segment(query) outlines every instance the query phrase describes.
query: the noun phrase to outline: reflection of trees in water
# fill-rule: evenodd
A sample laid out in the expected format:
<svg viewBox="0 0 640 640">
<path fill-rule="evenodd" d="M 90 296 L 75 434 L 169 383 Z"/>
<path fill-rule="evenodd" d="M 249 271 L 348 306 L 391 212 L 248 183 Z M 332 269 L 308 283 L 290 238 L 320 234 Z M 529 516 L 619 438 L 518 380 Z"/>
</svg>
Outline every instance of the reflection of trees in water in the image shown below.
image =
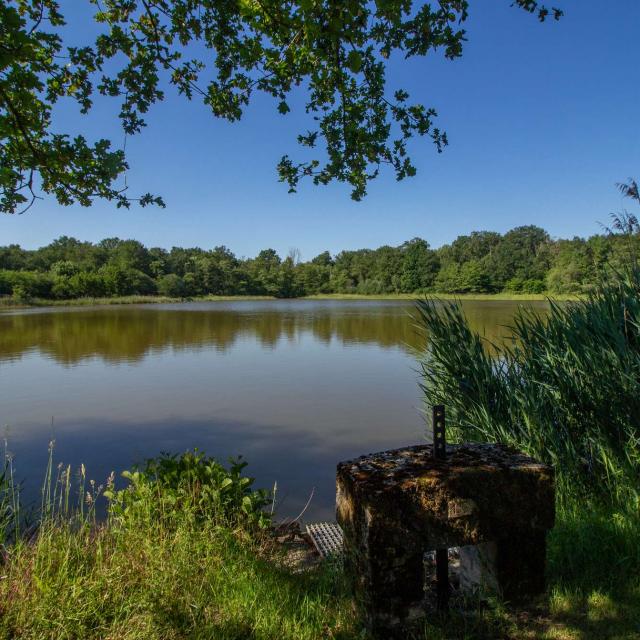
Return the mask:
<svg viewBox="0 0 640 640">
<path fill-rule="evenodd" d="M 168 350 L 214 349 L 225 351 L 239 339 L 255 337 L 263 347 L 275 347 L 281 340 L 294 341 L 308 334 L 326 344 L 336 341 L 346 344 L 365 343 L 387 348 L 398 347 L 408 350 L 419 348 L 423 341 L 410 315 L 411 306 L 390 306 L 378 307 L 319 308 L 281 311 L 262 309 L 245 312 L 226 310 L 175 310 L 144 308 L 101 309 L 76 312 L 61 312 L 0 315 L 0 360 L 15 359 L 32 350 L 36 350 L 63 364 L 73 364 L 85 358 L 97 356 L 108 362 L 139 361 L 148 353 Z M 516 304 L 484 305 L 469 305 L 467 313 L 474 327 L 484 332 L 489 340 L 500 340 L 507 331 L 501 326 L 511 322 Z"/>
</svg>

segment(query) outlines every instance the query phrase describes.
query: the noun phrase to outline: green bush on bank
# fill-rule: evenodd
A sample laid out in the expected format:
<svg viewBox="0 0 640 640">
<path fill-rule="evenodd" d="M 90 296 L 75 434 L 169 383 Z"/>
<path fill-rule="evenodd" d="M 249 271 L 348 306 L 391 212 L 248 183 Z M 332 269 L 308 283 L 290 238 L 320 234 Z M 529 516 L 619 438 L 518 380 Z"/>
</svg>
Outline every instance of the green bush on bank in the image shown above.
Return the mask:
<svg viewBox="0 0 640 640">
<path fill-rule="evenodd" d="M 50 275 L 37 272 L 23 271 L 12 271 L 2 270 L 0 273 L 0 295 L 4 295 L 13 296 L 19 299 L 40 298 L 53 298 L 52 292 L 53 281 Z"/>
<path fill-rule="evenodd" d="M 265 529 L 271 521 L 264 510 L 269 501 L 268 493 L 263 490 L 252 490 L 253 479 L 241 474 L 248 463 L 241 460 L 231 460 L 228 469 L 214 459 L 196 450 L 179 455 L 163 454 L 147 461 L 143 467 L 124 472 L 122 476 L 130 482 L 126 488 L 118 491 L 108 488 L 104 495 L 109 501 L 109 517 L 121 520 L 129 518 L 131 513 L 141 509 L 150 520 L 172 519 L 177 513 L 181 517 L 185 511 L 200 522 L 207 520 L 234 527 L 255 528 Z"/>
</svg>

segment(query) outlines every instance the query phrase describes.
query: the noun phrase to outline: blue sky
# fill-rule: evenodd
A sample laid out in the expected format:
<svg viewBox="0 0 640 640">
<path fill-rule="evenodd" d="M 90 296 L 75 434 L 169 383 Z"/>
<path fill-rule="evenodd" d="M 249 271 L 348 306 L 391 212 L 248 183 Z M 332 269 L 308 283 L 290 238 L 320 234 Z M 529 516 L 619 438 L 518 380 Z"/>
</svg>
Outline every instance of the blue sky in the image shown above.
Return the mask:
<svg viewBox="0 0 640 640">
<path fill-rule="evenodd" d="M 131 169 L 127 180 L 132 194 L 151 191 L 163 195 L 168 208 L 117 210 L 113 204 L 98 202 L 92 208 L 61 207 L 49 198 L 22 216 L 0 216 L 0 244 L 19 243 L 26 247 L 40 246 L 63 234 L 94 242 L 106 237 L 136 238 L 150 246 L 213 246 L 225 244 L 239 256 L 250 256 L 269 246 L 284 254 L 295 246 L 306 260 L 323 251 L 397 244 L 419 235 L 436 247 L 475 229 L 504 231 L 521 224 L 539 224 L 557 238 L 597 233 L 610 214 L 626 205 L 615 189 L 615 183 L 640 174 L 639 106 L 640 102 L 640 46 L 636 37 L 640 19 L 639 0 L 556 0 L 566 13 L 561 22 L 540 24 L 535 18 L 510 7 L 510 0 L 472 1 L 464 58 L 451 63 L 436 55 L 408 62 L 394 61 L 389 70 L 389 89 L 406 88 L 413 98 L 439 110 L 438 125 L 448 132 L 450 145 L 440 156 L 428 139 L 415 140 L 410 147 L 419 174 L 398 184 L 389 172 L 370 185 L 369 194 L 362 202 L 351 202 L 349 185 L 304 186 L 293 196 L 277 179 L 275 164 L 284 153 L 297 156 L 296 134 L 307 129 L 304 114 L 279 115 L 274 101 L 260 96 L 238 124 L 215 120 L 203 105 L 170 95 L 152 111 L 146 132 L 127 141 Z M 80 126 L 89 137 L 109 136 L 119 145 L 123 137 L 113 118 L 113 104 L 100 103 L 89 118 L 67 110 L 60 113 L 60 125 Z M 74 34 L 86 27 L 72 15 L 69 27 Z"/>
</svg>

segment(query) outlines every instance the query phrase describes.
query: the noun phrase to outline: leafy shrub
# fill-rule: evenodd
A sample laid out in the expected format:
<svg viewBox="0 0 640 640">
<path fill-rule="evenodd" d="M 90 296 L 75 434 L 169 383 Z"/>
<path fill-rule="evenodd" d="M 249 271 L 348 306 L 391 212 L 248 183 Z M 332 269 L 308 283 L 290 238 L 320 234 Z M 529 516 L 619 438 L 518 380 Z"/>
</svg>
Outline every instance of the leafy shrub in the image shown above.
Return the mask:
<svg viewBox="0 0 640 640">
<path fill-rule="evenodd" d="M 505 288 L 508 291 L 520 293 L 538 294 L 546 292 L 546 286 L 544 281 L 539 279 L 526 279 L 515 277 L 508 281 Z"/>
<path fill-rule="evenodd" d="M 0 295 L 11 295 L 13 288 L 10 271 L 0 270 Z"/>
<path fill-rule="evenodd" d="M 367 295 L 377 295 L 383 293 L 385 289 L 383 284 L 380 280 L 376 279 L 367 279 L 369 280 L 364 280 L 359 283 L 356 289 L 358 294 Z"/>
<path fill-rule="evenodd" d="M 85 272 L 81 271 L 69 276 L 58 276 L 54 278 L 54 283 L 52 289 L 53 296 L 59 299 L 69 299 L 87 297 L 103 297 L 106 293 L 106 289 L 104 279 L 100 274 L 93 272 Z"/>
<path fill-rule="evenodd" d="M 153 295 L 156 291 L 156 286 L 155 282 L 151 277 L 144 273 L 135 269 L 123 267 L 116 264 L 109 264 L 102 267 L 98 272 L 103 280 L 106 294 L 110 296 L 145 295 Z"/>
<path fill-rule="evenodd" d="M 253 479 L 242 475 L 247 463 L 239 459 L 231 461 L 228 469 L 211 457 L 195 450 L 178 456 L 165 454 L 147 461 L 143 467 L 122 473 L 129 482 L 128 488 L 117 491 L 109 488 L 104 494 L 110 501 L 110 515 L 115 518 L 144 517 L 151 519 L 162 519 L 183 518 L 185 514 L 200 520 L 214 520 L 226 525 L 242 525 L 266 527 L 271 519 L 262 509 L 269 503 L 267 491 L 252 489 Z"/>
<path fill-rule="evenodd" d="M 75 297 L 72 286 L 71 285 L 69 276 L 55 276 L 52 288 L 52 294 L 55 298 L 60 299 L 69 299 Z"/>
<path fill-rule="evenodd" d="M 51 290 L 53 282 L 49 275 L 36 272 L 26 271 L 2 271 L 0 274 L 0 294 L 11 295 L 20 300 L 27 300 L 33 298 L 46 298 L 51 296 Z"/>
<path fill-rule="evenodd" d="M 185 284 L 182 278 L 175 274 L 167 274 L 158 279 L 157 284 L 158 294 L 170 297 L 184 297 L 186 294 L 186 289 Z"/>
<path fill-rule="evenodd" d="M 69 278 L 69 284 L 73 297 L 101 297 L 106 295 L 106 289 L 104 280 L 98 273 L 92 272 L 79 272 Z"/>
<path fill-rule="evenodd" d="M 183 279 L 185 295 L 189 297 L 198 295 L 202 295 L 203 291 L 201 285 L 198 281 L 197 276 L 193 273 L 190 272 L 185 274 Z"/>
<path fill-rule="evenodd" d="M 522 290 L 524 293 L 539 294 L 544 293 L 546 289 L 545 281 L 537 279 L 528 279 L 523 282 Z"/>
<path fill-rule="evenodd" d="M 26 289 L 21 285 L 18 284 L 13 286 L 13 297 L 15 301 L 22 302 L 30 302 L 31 297 Z"/>
<path fill-rule="evenodd" d="M 76 274 L 80 271 L 80 266 L 73 262 L 69 260 L 61 260 L 54 263 L 51 267 L 50 271 L 53 276 L 70 277 Z"/>
</svg>

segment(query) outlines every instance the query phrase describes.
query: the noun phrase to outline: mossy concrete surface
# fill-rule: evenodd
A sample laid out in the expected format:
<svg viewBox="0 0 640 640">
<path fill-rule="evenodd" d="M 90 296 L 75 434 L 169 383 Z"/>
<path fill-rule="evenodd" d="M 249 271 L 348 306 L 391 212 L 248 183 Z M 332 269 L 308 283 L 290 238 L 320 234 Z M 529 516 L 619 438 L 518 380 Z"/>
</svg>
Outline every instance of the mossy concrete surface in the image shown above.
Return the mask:
<svg viewBox="0 0 640 640">
<path fill-rule="evenodd" d="M 415 446 L 372 454 L 338 464 L 337 476 L 337 520 L 343 528 L 346 566 L 353 578 L 357 603 L 367 624 L 373 632 L 382 635 L 425 613 L 425 582 L 423 558 L 426 551 L 491 543 L 496 547 L 494 573 L 501 596 L 512 601 L 522 600 L 542 593 L 545 587 L 546 532 L 553 527 L 555 516 L 554 476 L 553 469 L 505 446 L 485 444 L 448 445 L 445 460 L 434 459 L 432 445 Z"/>
</svg>

